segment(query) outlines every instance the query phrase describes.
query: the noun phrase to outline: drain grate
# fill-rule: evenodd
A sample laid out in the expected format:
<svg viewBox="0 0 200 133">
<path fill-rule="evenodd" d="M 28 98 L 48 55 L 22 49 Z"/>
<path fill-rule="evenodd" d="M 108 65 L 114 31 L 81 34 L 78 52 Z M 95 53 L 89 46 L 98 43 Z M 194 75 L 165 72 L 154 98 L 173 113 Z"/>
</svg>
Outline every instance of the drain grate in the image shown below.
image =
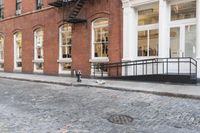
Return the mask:
<svg viewBox="0 0 200 133">
<path fill-rule="evenodd" d="M 129 116 L 125 115 L 120 115 L 114 114 L 116 115 L 111 115 L 107 120 L 112 123 L 117 124 L 123 124 L 121 125 L 130 124 L 133 120 L 133 118 Z"/>
</svg>

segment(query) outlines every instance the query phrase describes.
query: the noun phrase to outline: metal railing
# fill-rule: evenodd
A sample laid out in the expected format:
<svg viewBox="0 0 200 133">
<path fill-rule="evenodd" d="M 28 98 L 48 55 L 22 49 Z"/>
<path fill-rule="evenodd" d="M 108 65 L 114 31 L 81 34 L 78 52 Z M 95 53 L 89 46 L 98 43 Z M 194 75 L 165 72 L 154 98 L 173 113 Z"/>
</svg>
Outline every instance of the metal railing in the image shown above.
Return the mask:
<svg viewBox="0 0 200 133">
<path fill-rule="evenodd" d="M 180 58 L 158 58 L 139 60 L 129 61 L 113 63 L 106 63 L 94 64 L 92 67 L 93 70 L 92 75 L 95 77 L 111 77 L 130 76 L 149 75 L 185 75 L 189 76 L 194 79 L 197 79 L 197 61 L 194 59 L 190 57 L 182 57 Z"/>
</svg>

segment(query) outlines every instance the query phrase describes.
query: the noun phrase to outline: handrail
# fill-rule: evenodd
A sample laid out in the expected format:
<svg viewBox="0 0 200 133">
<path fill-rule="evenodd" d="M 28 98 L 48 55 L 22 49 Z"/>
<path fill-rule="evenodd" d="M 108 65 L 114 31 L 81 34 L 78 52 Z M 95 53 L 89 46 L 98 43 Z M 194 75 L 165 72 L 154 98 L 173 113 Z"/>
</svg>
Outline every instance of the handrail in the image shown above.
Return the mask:
<svg viewBox="0 0 200 133">
<path fill-rule="evenodd" d="M 130 61 L 119 62 L 111 63 L 102 63 L 93 66 L 94 72 L 94 78 L 97 74 L 97 72 L 95 72 L 95 69 L 99 69 L 101 72 L 100 76 L 103 77 L 105 77 L 104 70 L 107 70 L 107 76 L 108 76 L 113 73 L 115 73 L 115 76 L 128 76 L 149 75 L 156 75 L 160 74 L 167 75 L 173 74 L 180 75 L 188 75 L 192 78 L 196 79 L 197 81 L 197 61 L 194 59 L 190 57 L 176 57 L 172 58 L 155 58 L 138 60 Z M 131 71 L 129 75 L 127 74 L 122 75 L 124 74 L 122 73 L 129 73 L 126 71 Z"/>
</svg>

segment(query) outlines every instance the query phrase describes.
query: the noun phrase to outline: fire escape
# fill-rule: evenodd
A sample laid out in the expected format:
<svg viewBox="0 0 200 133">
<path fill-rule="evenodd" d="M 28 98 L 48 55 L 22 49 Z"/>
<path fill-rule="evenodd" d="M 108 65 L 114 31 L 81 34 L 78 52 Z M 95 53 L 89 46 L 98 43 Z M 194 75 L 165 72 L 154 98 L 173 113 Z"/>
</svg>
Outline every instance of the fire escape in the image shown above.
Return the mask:
<svg viewBox="0 0 200 133">
<path fill-rule="evenodd" d="M 70 23 L 75 23 L 73 24 L 79 23 L 83 23 L 87 21 L 85 18 L 79 18 L 78 15 L 83 7 L 86 1 L 87 0 L 50 0 L 48 4 L 55 7 L 59 8 L 63 8 L 64 9 L 66 7 L 70 8 L 72 5 L 72 8 L 68 16 L 66 17 L 68 18 L 64 18 L 64 21 Z M 63 9 L 63 13 L 64 15 L 64 11 Z"/>
</svg>

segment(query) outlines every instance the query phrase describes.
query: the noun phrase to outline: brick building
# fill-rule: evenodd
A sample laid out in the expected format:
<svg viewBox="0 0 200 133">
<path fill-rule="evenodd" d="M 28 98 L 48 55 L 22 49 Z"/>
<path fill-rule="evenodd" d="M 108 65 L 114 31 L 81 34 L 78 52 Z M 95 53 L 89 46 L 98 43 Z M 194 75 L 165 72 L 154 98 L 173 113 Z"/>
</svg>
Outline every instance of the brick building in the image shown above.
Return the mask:
<svg viewBox="0 0 200 133">
<path fill-rule="evenodd" d="M 41 73 L 54 75 L 61 74 L 70 74 L 72 70 L 80 69 L 85 76 L 90 76 L 92 72 L 91 65 L 103 62 L 119 62 L 122 58 L 122 6 L 120 0 L 83 0 L 79 1 L 75 0 L 17 0 L 0 0 L 0 70 L 7 72 L 37 73 Z"/>
</svg>

